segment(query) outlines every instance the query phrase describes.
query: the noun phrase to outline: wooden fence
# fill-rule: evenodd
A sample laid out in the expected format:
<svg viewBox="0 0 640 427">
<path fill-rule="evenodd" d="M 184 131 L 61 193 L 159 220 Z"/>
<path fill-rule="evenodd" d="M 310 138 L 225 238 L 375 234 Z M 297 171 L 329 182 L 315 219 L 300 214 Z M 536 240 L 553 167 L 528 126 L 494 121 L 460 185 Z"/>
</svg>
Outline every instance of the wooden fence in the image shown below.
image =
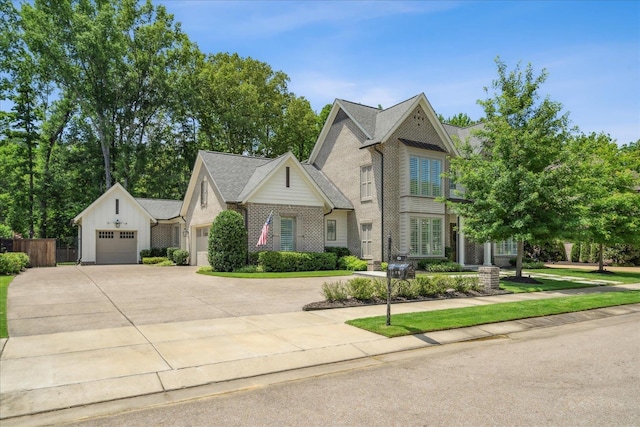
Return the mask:
<svg viewBox="0 0 640 427">
<path fill-rule="evenodd" d="M 13 246 L 13 252 L 25 252 L 30 257 L 30 267 L 51 267 L 56 266 L 56 239 L 14 239 Z"/>
</svg>

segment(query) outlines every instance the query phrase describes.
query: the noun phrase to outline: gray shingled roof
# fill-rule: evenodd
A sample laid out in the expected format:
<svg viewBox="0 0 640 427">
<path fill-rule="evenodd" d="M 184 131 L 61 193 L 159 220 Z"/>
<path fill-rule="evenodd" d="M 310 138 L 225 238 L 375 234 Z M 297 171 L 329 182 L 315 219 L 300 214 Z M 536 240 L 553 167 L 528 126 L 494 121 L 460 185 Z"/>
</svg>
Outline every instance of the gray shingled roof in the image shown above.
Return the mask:
<svg viewBox="0 0 640 427">
<path fill-rule="evenodd" d="M 218 152 L 206 151 L 200 151 L 199 154 L 202 158 L 205 166 L 223 198 L 227 202 L 236 202 L 240 201 L 240 195 L 258 167 L 262 166 L 272 161 L 272 159 L 252 157 Z"/>
<path fill-rule="evenodd" d="M 420 95 L 417 95 L 391 107 L 383 110 L 373 107 L 364 105 L 341 99 L 339 101 L 344 110 L 366 131 L 370 140 L 366 145 L 379 142 L 397 123 L 406 113 Z"/>
<path fill-rule="evenodd" d="M 351 203 L 324 174 L 313 165 L 306 163 L 302 163 L 303 167 L 333 204 L 336 209 L 353 209 L 353 205 Z"/>
<path fill-rule="evenodd" d="M 134 199 L 154 218 L 158 220 L 166 220 L 175 218 L 179 216 L 182 205 L 182 200 L 155 199 L 139 198 Z"/>
<path fill-rule="evenodd" d="M 482 129 L 485 125 L 481 123 L 464 128 L 459 127 L 445 123 L 443 123 L 443 127 L 450 137 L 457 136 L 460 142 L 464 143 L 468 138 L 470 144 L 474 151 L 478 152 L 482 149 L 482 144 L 481 140 L 472 133 L 473 130 Z"/>
<path fill-rule="evenodd" d="M 283 161 L 284 156 L 273 159 L 253 157 L 208 151 L 200 151 L 199 154 L 203 160 L 204 164 L 220 192 L 225 202 L 239 202 L 258 186 L 263 179 Z M 303 167 L 334 206 L 339 209 L 353 209 L 351 204 L 320 171 L 310 165 L 302 164 Z"/>
</svg>

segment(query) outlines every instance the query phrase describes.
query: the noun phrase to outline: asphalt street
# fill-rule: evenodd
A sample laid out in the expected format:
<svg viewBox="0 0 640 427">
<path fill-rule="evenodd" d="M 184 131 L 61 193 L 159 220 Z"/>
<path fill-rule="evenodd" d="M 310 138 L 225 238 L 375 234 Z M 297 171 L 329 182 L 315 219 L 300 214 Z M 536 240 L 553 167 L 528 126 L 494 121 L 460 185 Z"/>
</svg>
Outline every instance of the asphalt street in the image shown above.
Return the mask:
<svg viewBox="0 0 640 427">
<path fill-rule="evenodd" d="M 492 337 L 492 339 L 464 342 L 381 356 L 381 365 L 267 386 L 107 417 L 85 420 L 75 426 L 146 426 L 150 425 L 193 426 L 303 426 L 389 426 L 458 425 L 481 426 L 582 426 L 640 426 L 640 313 L 625 315 Z"/>
</svg>

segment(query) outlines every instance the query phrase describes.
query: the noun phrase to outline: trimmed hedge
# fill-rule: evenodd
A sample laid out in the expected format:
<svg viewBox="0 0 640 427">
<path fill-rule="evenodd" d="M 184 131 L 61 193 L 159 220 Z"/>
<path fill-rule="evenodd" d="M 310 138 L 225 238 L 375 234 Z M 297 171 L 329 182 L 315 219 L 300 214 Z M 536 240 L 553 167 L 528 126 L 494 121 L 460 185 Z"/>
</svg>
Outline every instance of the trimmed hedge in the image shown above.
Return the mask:
<svg viewBox="0 0 640 427">
<path fill-rule="evenodd" d="M 348 248 L 344 247 L 325 247 L 325 252 L 331 253 L 335 253 L 338 259 L 342 258 L 342 257 L 351 255 L 350 251 Z"/>
<path fill-rule="evenodd" d="M 9 252 L 5 253 L 0 253 L 0 274 L 7 275 L 11 275 L 19 273 L 29 266 L 29 257 L 26 253 L 20 252 Z"/>
<path fill-rule="evenodd" d="M 148 265 L 153 265 L 169 261 L 167 257 L 145 257 L 143 258 L 142 259 L 142 263 Z"/>
<path fill-rule="evenodd" d="M 164 247 L 162 248 L 158 248 L 144 249 L 140 251 L 140 258 L 159 257 L 166 257 L 168 248 Z"/>
<path fill-rule="evenodd" d="M 350 255 L 342 257 L 338 260 L 338 268 L 343 270 L 356 271 L 367 271 L 367 261 L 362 260 L 355 256 Z"/>
<path fill-rule="evenodd" d="M 242 214 L 232 210 L 224 210 L 215 218 L 210 229 L 208 241 L 208 261 L 214 271 L 223 272 L 230 272 L 245 265 L 247 258 L 247 232 Z"/>
<path fill-rule="evenodd" d="M 264 272 L 282 272 L 305 271 L 334 270 L 336 266 L 336 256 L 334 253 L 296 252 L 264 251 L 259 253 L 258 257 L 258 261 Z"/>
<path fill-rule="evenodd" d="M 172 258 L 173 262 L 177 265 L 187 265 L 187 261 L 189 256 L 189 252 L 185 250 L 176 249 L 172 254 Z"/>
</svg>

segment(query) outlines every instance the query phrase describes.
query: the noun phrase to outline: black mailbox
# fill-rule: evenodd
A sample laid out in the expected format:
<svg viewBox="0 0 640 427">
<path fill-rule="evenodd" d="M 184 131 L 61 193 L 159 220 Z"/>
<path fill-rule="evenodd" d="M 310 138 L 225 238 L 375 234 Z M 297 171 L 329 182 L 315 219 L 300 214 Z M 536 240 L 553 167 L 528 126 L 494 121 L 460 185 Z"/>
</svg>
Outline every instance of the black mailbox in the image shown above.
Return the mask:
<svg viewBox="0 0 640 427">
<path fill-rule="evenodd" d="M 406 260 L 407 256 L 397 256 L 397 263 L 389 263 L 387 270 L 388 277 L 401 280 L 415 279 L 415 269 L 412 263 L 411 263 Z"/>
</svg>

